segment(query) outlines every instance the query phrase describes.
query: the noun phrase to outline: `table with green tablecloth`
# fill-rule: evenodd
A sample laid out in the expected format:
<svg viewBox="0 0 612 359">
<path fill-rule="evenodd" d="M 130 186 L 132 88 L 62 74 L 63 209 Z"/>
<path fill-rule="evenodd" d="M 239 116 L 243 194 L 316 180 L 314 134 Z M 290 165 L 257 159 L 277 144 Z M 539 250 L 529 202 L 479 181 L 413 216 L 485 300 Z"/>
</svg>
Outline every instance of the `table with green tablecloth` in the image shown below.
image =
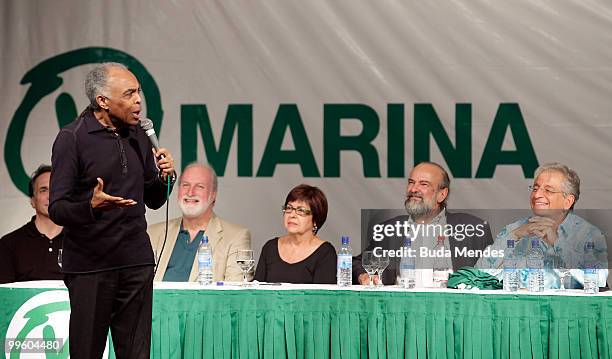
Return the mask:
<svg viewBox="0 0 612 359">
<path fill-rule="evenodd" d="M 284 285 L 280 286 L 263 285 L 248 289 L 227 285 L 204 288 L 192 283 L 156 284 L 154 293 L 152 343 L 152 358 L 444 358 L 608 358 L 612 353 L 612 295 L 605 293 L 590 297 L 577 291 L 545 293 L 537 296 L 529 293 L 507 294 L 500 291 L 422 290 L 407 291 L 394 287 L 372 290 L 357 286 L 346 290 L 333 286 Z M 15 338 L 17 334 L 43 337 L 43 330 L 31 325 L 27 330 L 22 329 L 36 311 L 47 315 L 47 322 L 39 320 L 38 327 L 53 327 L 56 337 L 67 337 L 67 293 L 60 282 L 32 282 L 0 286 L 0 333 L 3 338 Z"/>
</svg>

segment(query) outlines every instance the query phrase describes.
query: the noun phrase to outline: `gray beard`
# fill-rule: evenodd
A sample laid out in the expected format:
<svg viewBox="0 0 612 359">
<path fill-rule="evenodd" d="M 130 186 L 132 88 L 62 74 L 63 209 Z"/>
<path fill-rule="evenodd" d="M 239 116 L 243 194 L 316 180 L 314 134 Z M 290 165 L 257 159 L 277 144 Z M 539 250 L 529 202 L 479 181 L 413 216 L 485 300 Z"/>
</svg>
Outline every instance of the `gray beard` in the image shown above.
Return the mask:
<svg viewBox="0 0 612 359">
<path fill-rule="evenodd" d="M 195 218 L 200 216 L 207 210 L 210 205 L 209 201 L 204 202 L 200 202 L 197 206 L 190 206 L 186 205 L 183 201 L 179 201 L 178 203 L 181 211 L 184 217 L 189 218 Z"/>
<path fill-rule="evenodd" d="M 424 202 L 418 203 L 410 203 L 408 199 L 405 202 L 405 208 L 408 214 L 414 219 L 418 219 L 422 217 L 424 217 L 428 215 L 432 212 L 433 208 L 428 205 L 428 204 Z"/>
</svg>

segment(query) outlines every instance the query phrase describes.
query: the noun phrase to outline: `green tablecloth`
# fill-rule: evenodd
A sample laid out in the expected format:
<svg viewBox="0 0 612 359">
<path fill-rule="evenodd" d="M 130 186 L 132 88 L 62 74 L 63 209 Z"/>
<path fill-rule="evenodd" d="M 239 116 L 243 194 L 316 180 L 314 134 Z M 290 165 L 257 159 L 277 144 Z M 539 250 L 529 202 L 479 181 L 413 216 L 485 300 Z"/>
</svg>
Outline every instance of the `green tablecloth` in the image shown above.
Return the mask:
<svg viewBox="0 0 612 359">
<path fill-rule="evenodd" d="M 486 293 L 310 290 L 199 290 L 155 289 L 154 300 L 152 358 L 424 358 L 609 358 L 612 353 L 612 296 L 503 295 Z M 4 339 L 9 322 L 21 304 L 35 294 L 46 289 L 0 288 L 0 333 Z"/>
</svg>

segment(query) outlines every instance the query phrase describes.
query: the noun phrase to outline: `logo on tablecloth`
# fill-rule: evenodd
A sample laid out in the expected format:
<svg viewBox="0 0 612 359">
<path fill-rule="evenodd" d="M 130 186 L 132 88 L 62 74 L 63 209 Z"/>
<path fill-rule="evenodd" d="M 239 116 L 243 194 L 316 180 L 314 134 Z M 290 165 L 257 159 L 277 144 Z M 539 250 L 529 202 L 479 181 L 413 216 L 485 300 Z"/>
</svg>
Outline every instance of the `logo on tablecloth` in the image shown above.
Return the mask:
<svg viewBox="0 0 612 359">
<path fill-rule="evenodd" d="M 68 341 L 70 310 L 70 306 L 68 292 L 63 290 L 53 290 L 38 294 L 28 300 L 16 311 L 11 320 L 5 336 L 5 359 L 42 358 L 69 358 L 69 346 Z M 108 341 L 103 357 L 108 358 Z"/>
</svg>

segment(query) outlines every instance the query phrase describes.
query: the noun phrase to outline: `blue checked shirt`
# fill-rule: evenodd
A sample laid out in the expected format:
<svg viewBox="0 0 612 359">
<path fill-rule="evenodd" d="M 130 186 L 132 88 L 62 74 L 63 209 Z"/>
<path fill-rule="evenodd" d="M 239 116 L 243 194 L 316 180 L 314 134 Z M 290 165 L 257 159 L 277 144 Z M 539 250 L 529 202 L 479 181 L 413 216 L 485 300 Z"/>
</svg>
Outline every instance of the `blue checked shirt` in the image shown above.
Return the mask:
<svg viewBox="0 0 612 359">
<path fill-rule="evenodd" d="M 594 243 L 594 256 L 597 262 L 599 287 L 605 287 L 608 274 L 607 247 L 605 237 L 601 230 L 570 211 L 557 230 L 557 240 L 552 246 L 540 239 L 540 248 L 544 251 L 545 259 L 545 289 L 552 289 L 560 287 L 559 273 L 558 266 L 553 263 L 553 258 L 558 257 L 562 258 L 570 272 L 570 280 L 565 282 L 567 288 L 582 288 L 584 276 L 582 270 L 584 266 L 583 262 L 585 254 L 585 243 L 590 240 Z M 507 240 L 515 239 L 510 233 L 522 225 L 528 223 L 529 218 L 525 217 L 504 227 L 496 237 L 495 241 L 490 247 L 494 250 L 506 250 Z M 477 262 L 476 266 L 501 280 L 503 276 L 503 257 L 494 257 L 481 257 Z M 521 286 L 525 288 L 528 286 L 528 272 L 525 268 L 525 258 L 530 249 L 530 242 L 532 237 L 522 239 L 516 243 L 514 253 L 522 257 L 520 275 Z"/>
</svg>

